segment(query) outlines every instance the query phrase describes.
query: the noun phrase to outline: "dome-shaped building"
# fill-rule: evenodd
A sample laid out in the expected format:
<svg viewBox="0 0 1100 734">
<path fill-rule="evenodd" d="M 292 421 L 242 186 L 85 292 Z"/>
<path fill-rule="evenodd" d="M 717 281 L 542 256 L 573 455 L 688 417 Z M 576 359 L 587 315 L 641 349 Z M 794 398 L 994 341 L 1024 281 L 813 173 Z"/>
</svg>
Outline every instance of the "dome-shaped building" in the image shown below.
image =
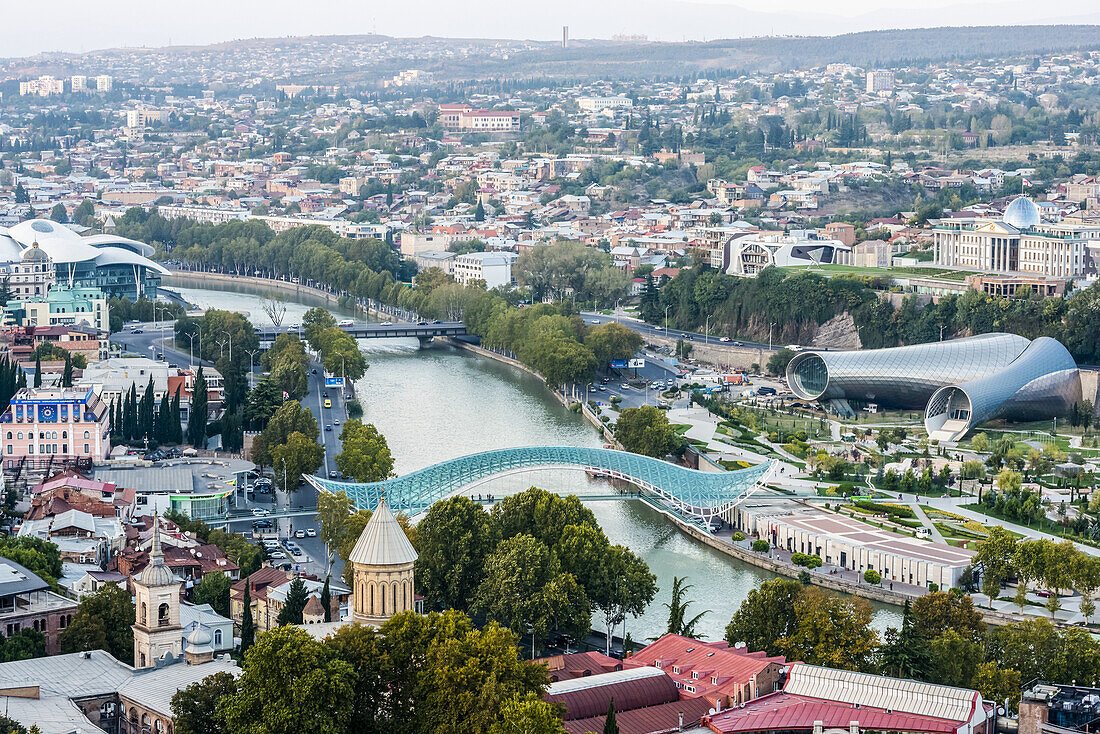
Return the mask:
<svg viewBox="0 0 1100 734">
<path fill-rule="evenodd" d="M 197 622 L 193 624 L 193 628 L 186 636 L 184 642 L 184 653 L 187 664 L 192 665 L 207 662 L 213 659 L 215 652 L 212 635 L 202 626 Z"/>
<path fill-rule="evenodd" d="M 1002 219 L 1005 223 L 1022 230 L 1038 226 L 1041 222 L 1040 211 L 1034 202 L 1029 198 L 1021 196 L 1012 201 L 1005 210 Z"/>
<path fill-rule="evenodd" d="M 354 578 L 352 602 L 354 622 L 378 625 L 398 613 L 415 610 L 414 583 L 414 564 L 418 555 L 382 497 L 348 558 L 354 569 Z"/>
</svg>

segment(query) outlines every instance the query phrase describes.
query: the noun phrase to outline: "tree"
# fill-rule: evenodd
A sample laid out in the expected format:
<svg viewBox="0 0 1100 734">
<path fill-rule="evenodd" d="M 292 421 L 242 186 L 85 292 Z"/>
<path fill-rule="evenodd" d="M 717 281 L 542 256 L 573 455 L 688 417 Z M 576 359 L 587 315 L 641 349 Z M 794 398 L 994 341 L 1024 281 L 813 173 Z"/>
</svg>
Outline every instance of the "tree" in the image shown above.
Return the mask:
<svg viewBox="0 0 1100 734">
<path fill-rule="evenodd" d="M 988 436 L 983 432 L 979 432 L 972 437 L 971 444 L 974 449 L 977 453 L 984 453 L 989 450 L 990 444 Z"/>
<path fill-rule="evenodd" d="M 10 637 L 0 640 L 0 662 L 9 662 L 44 657 L 46 653 L 46 639 L 44 633 L 29 627 L 13 633 Z"/>
<path fill-rule="evenodd" d="M 300 625 L 303 619 L 303 611 L 309 599 L 309 595 L 301 578 L 295 577 L 289 585 L 285 603 L 277 618 L 277 625 L 282 626 L 289 624 Z"/>
<path fill-rule="evenodd" d="M 73 361 L 71 356 L 67 353 L 65 357 L 62 378 L 62 387 L 72 387 L 73 379 Z"/>
<path fill-rule="evenodd" d="M 255 624 L 253 619 L 250 590 L 250 585 L 245 576 L 246 581 L 244 593 L 240 643 L 240 655 L 244 656 L 249 648 L 253 645 L 255 638 Z"/>
<path fill-rule="evenodd" d="M 765 581 L 756 589 L 751 589 L 725 629 L 725 639 L 732 646 L 744 641 L 749 651 L 764 651 L 770 656 L 779 654 L 778 641 L 793 634 L 797 626 L 798 618 L 795 612 L 795 604 L 801 595 L 804 585 L 797 581 L 778 578 Z"/>
<path fill-rule="evenodd" d="M 187 443 L 196 448 L 205 448 L 206 433 L 208 413 L 208 405 L 207 384 L 201 363 L 198 368 L 192 393 L 192 400 L 187 432 Z"/>
<path fill-rule="evenodd" d="M 272 456 L 272 466 L 276 469 L 275 478 L 281 490 L 288 493 L 296 490 L 300 484 L 302 475 L 314 473 L 324 462 L 324 448 L 315 440 L 295 431 L 288 436 L 285 443 L 275 449 Z"/>
<path fill-rule="evenodd" d="M 193 589 L 195 604 L 209 604 L 214 612 L 224 617 L 230 617 L 230 594 L 231 582 L 228 576 L 221 572 L 212 572 L 204 574 L 197 586 Z"/>
<path fill-rule="evenodd" d="M 38 388 L 42 387 L 42 376 L 41 357 L 37 353 L 35 356 L 35 361 L 33 387 Z"/>
<path fill-rule="evenodd" d="M 59 636 L 61 651 L 67 653 L 103 649 L 120 661 L 130 664 L 134 660 L 132 626 L 135 621 L 134 605 L 130 594 L 113 583 L 109 583 L 96 593 L 83 598 L 71 623 Z"/>
<path fill-rule="evenodd" d="M 670 602 L 664 605 L 669 611 L 667 632 L 687 637 L 693 637 L 695 633 L 695 626 L 709 610 L 705 610 L 689 620 L 686 619 L 687 611 L 692 602 L 683 598 L 693 585 L 685 584 L 687 577 L 674 577 L 672 586 Z"/>
<path fill-rule="evenodd" d="M 224 717 L 217 707 L 220 699 L 234 696 L 238 690 L 235 676 L 225 672 L 218 672 L 175 692 L 171 699 L 171 709 L 176 734 L 231 734 Z"/>
<path fill-rule="evenodd" d="M 981 614 L 974 606 L 970 596 L 938 591 L 922 595 L 912 602 L 911 608 L 912 628 L 913 634 L 926 640 L 931 640 L 949 630 L 953 630 L 971 640 L 980 640 L 986 630 Z"/>
<path fill-rule="evenodd" d="M 317 420 L 310 411 L 302 406 L 298 401 L 288 400 L 278 407 L 261 434 L 254 441 L 251 460 L 262 466 L 273 466 L 273 453 L 280 446 L 285 445 L 292 433 L 297 432 L 315 441 L 319 434 Z"/>
<path fill-rule="evenodd" d="M 608 633 L 606 639 L 606 653 L 610 654 L 611 636 L 616 625 L 624 622 L 628 615 L 635 617 L 641 616 L 657 594 L 657 579 L 643 560 L 623 545 L 615 545 L 606 548 L 605 553 L 597 559 L 596 573 L 582 583 L 593 605 L 602 612 Z"/>
<path fill-rule="evenodd" d="M 647 456 L 661 458 L 673 452 L 680 444 L 680 439 L 670 425 L 666 412 L 652 406 L 645 406 L 638 408 L 626 408 L 620 414 L 615 426 L 615 437 L 627 451 Z"/>
<path fill-rule="evenodd" d="M 330 586 L 330 580 L 328 576 L 326 576 L 320 596 L 319 600 L 324 610 L 324 622 L 331 622 L 331 608 L 332 600 Z"/>
<path fill-rule="evenodd" d="M 323 332 L 331 328 L 336 327 L 337 321 L 328 311 L 321 307 L 314 307 L 305 313 L 302 322 L 302 326 L 306 339 L 314 349 L 320 351 L 320 337 Z"/>
<path fill-rule="evenodd" d="M 331 567 L 332 561 L 347 539 L 349 520 L 353 506 L 351 498 L 345 494 L 324 492 L 317 495 L 317 508 L 320 527 L 319 537 L 325 545 L 327 550 L 327 556 L 326 569 Z M 418 584 L 424 583 L 418 578 Z"/>
<path fill-rule="evenodd" d="M 561 496 L 536 487 L 505 498 L 493 506 L 491 516 L 498 529 L 501 538 L 505 539 L 521 534 L 531 535 L 549 547 L 554 547 L 563 535 L 566 526 L 585 524 L 598 528 L 598 523 L 593 513 L 574 495 Z"/>
<path fill-rule="evenodd" d="M 795 603 L 795 611 L 798 621 L 793 633 L 778 640 L 776 646 L 788 659 L 798 659 L 810 664 L 852 670 L 869 670 L 879 639 L 878 633 L 871 627 L 872 609 L 866 600 L 856 597 L 844 597 L 812 587 L 804 588 Z"/>
<path fill-rule="evenodd" d="M 433 504 L 426 515 L 417 526 L 417 558 L 415 572 L 418 587 L 427 599 L 444 608 L 469 609 L 482 579 L 485 560 L 499 542 L 499 530 L 483 507 L 464 496 L 457 496 Z"/>
<path fill-rule="evenodd" d="M 64 224 L 68 223 L 69 219 L 66 207 L 62 203 L 58 202 L 51 210 L 50 215 L 50 219 L 56 222 Z"/>
<path fill-rule="evenodd" d="M 999 581 L 1008 577 L 1013 568 L 1013 556 L 1016 546 L 1016 537 L 1000 526 L 995 526 L 990 529 L 987 538 L 978 545 L 974 563 L 981 566 L 983 570 L 983 578 L 988 575 L 996 577 Z"/>
<path fill-rule="evenodd" d="M 532 692 L 521 696 L 517 694 L 501 707 L 499 717 L 490 725 L 489 734 L 512 734 L 519 731 L 525 734 L 566 734 L 561 717 L 555 709 L 554 705 L 543 700 Z"/>
<path fill-rule="evenodd" d="M 0 537 L 0 556 L 16 562 L 55 587 L 63 574 L 63 564 L 58 546 L 46 540 L 29 536 L 17 536 L 8 535 Z"/>
<path fill-rule="evenodd" d="M 777 351 L 770 356 L 766 365 L 766 369 L 769 374 L 778 375 L 784 374 L 789 363 L 797 354 L 793 350 L 782 348 Z"/>
<path fill-rule="evenodd" d="M 994 662 L 983 662 L 977 664 L 974 676 L 970 685 L 982 693 L 983 697 L 988 700 L 999 701 L 1008 700 L 1010 711 L 1018 706 L 1020 698 L 1022 677 L 1020 671 L 1000 667 Z"/>
<path fill-rule="evenodd" d="M 335 650 L 315 640 L 304 630 L 294 625 L 271 630 L 261 635 L 246 653 L 243 672 L 237 683 L 237 693 L 225 698 L 218 708 L 230 731 L 252 734 L 297 734 L 306 730 L 317 734 L 344 734 L 352 714 L 354 672 L 349 663 L 337 657 Z"/>
<path fill-rule="evenodd" d="M 605 718 L 605 723 L 603 729 L 603 734 L 619 734 L 619 729 L 616 722 L 616 714 L 613 697 L 610 698 L 608 712 Z"/>
<path fill-rule="evenodd" d="M 601 366 L 605 367 L 613 360 L 630 358 L 641 348 L 644 342 L 639 333 L 621 324 L 614 322 L 609 322 L 598 326 L 588 328 L 585 337 L 584 342 L 592 351 L 597 361 Z"/>
<path fill-rule="evenodd" d="M 946 685 L 960 687 L 968 687 L 973 679 L 976 665 L 983 657 L 981 642 L 967 637 L 954 630 L 947 630 L 927 644 L 930 654 L 930 678 L 925 678 Z"/>
<path fill-rule="evenodd" d="M 340 436 L 342 451 L 336 458 L 337 468 L 346 476 L 358 482 L 378 482 L 393 476 L 394 462 L 385 438 L 372 423 L 365 424 L 355 418 L 344 423 Z"/>
<path fill-rule="evenodd" d="M 535 538 L 520 534 L 502 541 L 484 563 L 484 577 L 478 589 L 473 607 L 475 611 L 521 634 L 530 630 L 533 648 L 536 640 L 545 638 L 552 628 L 564 628 L 575 636 L 588 630 L 589 600 L 570 574 L 561 574 L 559 564 L 550 548 Z"/>
</svg>

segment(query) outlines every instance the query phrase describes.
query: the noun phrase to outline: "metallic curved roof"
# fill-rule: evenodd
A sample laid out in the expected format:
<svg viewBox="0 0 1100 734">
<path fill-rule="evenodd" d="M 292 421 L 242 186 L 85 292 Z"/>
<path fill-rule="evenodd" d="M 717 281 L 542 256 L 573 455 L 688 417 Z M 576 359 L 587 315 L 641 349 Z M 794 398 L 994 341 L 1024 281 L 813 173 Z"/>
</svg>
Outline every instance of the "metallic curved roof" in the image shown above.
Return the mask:
<svg viewBox="0 0 1100 734">
<path fill-rule="evenodd" d="M 602 475 L 625 480 L 662 497 L 685 514 L 706 519 L 716 516 L 738 503 L 766 481 L 775 462 L 767 462 L 741 470 L 726 472 L 706 472 L 687 468 L 658 459 L 610 449 L 573 447 L 524 447 L 483 452 L 446 461 L 397 477 L 374 483 L 342 482 L 309 475 L 306 479 L 319 490 L 349 495 L 358 509 L 374 510 L 384 494 L 387 503 L 393 510 L 411 515 L 425 511 L 435 502 L 477 481 L 499 473 L 545 466 L 569 466 L 583 468 Z"/>
<path fill-rule="evenodd" d="M 1004 212 L 1002 220 L 1006 223 L 1018 229 L 1028 229 L 1037 226 L 1041 223 L 1040 211 L 1037 206 L 1029 197 L 1019 197 L 1011 202 Z"/>
<path fill-rule="evenodd" d="M 1062 343 L 1048 337 L 1040 337 L 1032 342 L 1010 365 L 988 376 L 939 389 L 930 397 L 925 413 L 925 426 L 931 436 L 946 440 L 957 440 L 978 425 L 1000 417 L 1022 420 L 1041 420 L 1068 413 L 1083 396 L 1077 365 Z M 951 422 L 950 410 L 957 407 L 968 412 L 967 418 Z"/>
<path fill-rule="evenodd" d="M 851 399 L 925 411 L 925 426 L 931 438 L 948 441 L 958 440 L 978 424 L 1001 417 L 1026 420 L 1039 420 L 1067 413 L 1081 398 L 1081 385 L 1076 363 L 1061 342 L 1043 336 L 1033 341 L 1014 334 L 994 333 L 967 338 L 877 350 L 836 352 L 808 351 L 799 353 L 789 363 L 786 374 L 791 391 L 804 400 Z"/>
<path fill-rule="evenodd" d="M 1021 336 L 1005 333 L 992 333 L 972 337 L 885 349 L 846 351 L 801 351 L 788 365 L 786 376 L 791 390 L 800 398 L 809 400 L 850 399 L 883 403 L 905 408 L 923 408 L 931 395 L 938 388 L 983 377 L 1006 367 L 1028 347 L 1029 340 Z M 804 389 L 797 374 L 798 367 L 814 356 L 820 358 L 828 371 L 827 385 L 821 393 L 814 394 Z"/>
<path fill-rule="evenodd" d="M 37 243 L 54 263 L 76 263 L 94 261 L 98 265 L 127 264 L 146 268 L 164 274 L 168 272 L 147 257 L 153 254 L 152 246 L 126 238 L 112 235 L 97 235 L 83 237 L 64 225 L 45 219 L 26 220 L 7 230 L 7 234 L 20 251 L 7 261 L 20 260 L 23 251 Z M 5 239 L 0 231 L 0 260 L 5 256 Z"/>
<path fill-rule="evenodd" d="M 113 247 L 99 247 L 99 253 L 93 259 L 98 266 L 121 264 L 142 266 L 158 272 L 164 276 L 170 272 L 157 263 L 127 249 Z"/>
</svg>

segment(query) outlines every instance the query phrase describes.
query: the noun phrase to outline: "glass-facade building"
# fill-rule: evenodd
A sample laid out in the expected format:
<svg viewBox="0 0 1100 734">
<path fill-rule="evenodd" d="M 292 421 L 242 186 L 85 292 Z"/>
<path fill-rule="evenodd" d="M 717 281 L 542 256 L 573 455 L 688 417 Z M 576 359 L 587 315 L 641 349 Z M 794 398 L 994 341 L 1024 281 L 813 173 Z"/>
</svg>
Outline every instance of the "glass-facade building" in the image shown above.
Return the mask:
<svg viewBox="0 0 1100 734">
<path fill-rule="evenodd" d="M 931 439 L 956 442 L 978 424 L 997 418 L 1039 420 L 1066 414 L 1081 400 L 1081 385 L 1075 361 L 1060 342 L 1044 337 L 1032 341 L 1018 335 L 995 333 L 947 341 L 875 350 L 834 352 L 830 351 L 802 351 L 791 360 L 786 373 L 789 386 L 798 398 L 826 402 L 838 411 L 851 410 L 849 403 L 864 404 L 872 403 L 904 409 L 925 409 L 925 425 Z"/>
</svg>

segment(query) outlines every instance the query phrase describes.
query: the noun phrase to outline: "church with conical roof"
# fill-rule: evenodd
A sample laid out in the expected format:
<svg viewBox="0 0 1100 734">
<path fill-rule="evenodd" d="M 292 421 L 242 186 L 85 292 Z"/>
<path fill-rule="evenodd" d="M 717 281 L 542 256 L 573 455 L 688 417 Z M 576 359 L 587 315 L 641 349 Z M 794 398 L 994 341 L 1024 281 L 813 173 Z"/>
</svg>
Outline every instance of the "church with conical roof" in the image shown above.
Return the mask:
<svg viewBox="0 0 1100 734">
<path fill-rule="evenodd" d="M 378 625 L 398 613 L 415 610 L 414 583 L 414 564 L 418 556 L 407 536 L 382 497 L 350 554 L 349 561 L 353 567 L 352 622 Z"/>
</svg>

